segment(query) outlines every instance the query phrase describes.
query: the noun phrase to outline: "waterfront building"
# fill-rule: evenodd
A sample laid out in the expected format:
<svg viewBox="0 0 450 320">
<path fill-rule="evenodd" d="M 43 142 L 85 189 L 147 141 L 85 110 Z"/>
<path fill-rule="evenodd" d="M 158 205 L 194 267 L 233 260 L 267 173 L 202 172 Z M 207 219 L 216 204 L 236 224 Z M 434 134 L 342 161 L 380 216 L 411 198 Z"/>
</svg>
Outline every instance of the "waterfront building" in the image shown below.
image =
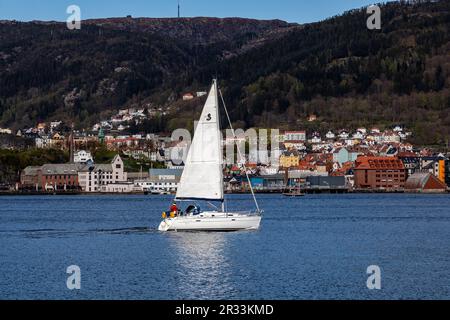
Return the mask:
<svg viewBox="0 0 450 320">
<path fill-rule="evenodd" d="M 416 171 L 420 171 L 420 166 L 421 162 L 420 157 L 415 154 L 411 152 L 401 152 L 397 154 L 397 156 L 403 163 L 407 172 L 408 176 L 413 175 Z"/>
<path fill-rule="evenodd" d="M 149 179 L 149 172 L 145 172 L 141 171 L 142 172 L 127 172 L 127 180 L 130 182 L 134 182 L 136 181 Z"/>
<path fill-rule="evenodd" d="M 446 159 L 444 163 L 444 174 L 445 178 L 444 179 L 446 184 L 450 189 L 450 159 Z"/>
<path fill-rule="evenodd" d="M 181 169 L 150 169 L 149 174 L 150 175 L 149 179 L 152 180 L 180 180 L 183 170 Z"/>
<path fill-rule="evenodd" d="M 129 193 L 142 191 L 142 189 L 135 186 L 135 184 L 131 182 L 115 182 L 117 183 L 112 183 L 100 186 L 100 190 L 99 191 L 103 193 Z"/>
<path fill-rule="evenodd" d="M 274 174 L 276 175 L 258 176 L 254 176 L 250 177 L 250 182 L 254 190 L 261 191 L 279 191 L 285 188 L 285 174 Z M 243 180 L 242 182 L 244 190 L 249 190 L 248 182 Z"/>
<path fill-rule="evenodd" d="M 116 155 L 110 164 L 97 164 L 93 165 L 89 164 L 84 166 L 79 170 L 78 174 L 78 178 L 80 186 L 84 192 L 101 192 L 101 187 L 106 186 L 110 184 L 114 184 L 118 183 L 127 182 L 127 174 L 124 169 L 124 165 L 123 161 L 119 155 Z"/>
<path fill-rule="evenodd" d="M 440 156 L 425 156 L 420 158 L 420 168 L 422 172 L 428 172 L 441 179 L 441 181 L 445 181 L 445 164 L 446 158 L 442 155 L 438 155 Z"/>
<path fill-rule="evenodd" d="M 47 189 L 56 190 L 79 189 L 78 172 L 80 168 L 80 164 L 47 164 L 42 167 L 42 172 L 41 185 L 48 191 Z"/>
<path fill-rule="evenodd" d="M 434 193 L 445 192 L 447 188 L 446 184 L 433 175 L 429 173 L 425 172 L 418 172 L 420 173 L 415 173 L 408 178 L 405 184 L 405 190 L 408 191 L 413 192 Z"/>
<path fill-rule="evenodd" d="M 77 190 L 79 189 L 78 171 L 83 166 L 79 164 L 46 164 L 39 167 L 28 167 L 23 170 L 21 174 L 21 178 L 20 189 L 26 189 L 40 191 Z"/>
<path fill-rule="evenodd" d="M 141 180 L 135 181 L 135 186 L 140 188 L 141 190 L 145 192 L 156 193 L 174 193 L 177 191 L 179 184 L 179 179 L 169 179 L 165 180 Z"/>
<path fill-rule="evenodd" d="M 23 189 L 29 189 L 38 191 L 40 187 L 39 178 L 39 170 L 41 170 L 41 166 L 29 166 L 22 170 L 20 177 L 20 188 Z"/>
<path fill-rule="evenodd" d="M 406 179 L 406 170 L 401 160 L 396 157 L 361 156 L 356 159 L 354 172 L 355 178 L 355 187 L 358 189 L 381 190 L 398 191 L 403 190 Z"/>
<path fill-rule="evenodd" d="M 346 181 L 346 176 L 319 176 L 308 176 L 306 179 L 306 185 L 305 189 L 309 190 L 311 192 L 344 192 L 348 191 L 348 187 Z"/>
<path fill-rule="evenodd" d="M 177 191 L 183 170 L 181 169 L 150 169 L 149 174 L 147 179 L 140 179 L 134 181 L 135 185 L 145 192 L 156 193 L 173 193 Z"/>
</svg>

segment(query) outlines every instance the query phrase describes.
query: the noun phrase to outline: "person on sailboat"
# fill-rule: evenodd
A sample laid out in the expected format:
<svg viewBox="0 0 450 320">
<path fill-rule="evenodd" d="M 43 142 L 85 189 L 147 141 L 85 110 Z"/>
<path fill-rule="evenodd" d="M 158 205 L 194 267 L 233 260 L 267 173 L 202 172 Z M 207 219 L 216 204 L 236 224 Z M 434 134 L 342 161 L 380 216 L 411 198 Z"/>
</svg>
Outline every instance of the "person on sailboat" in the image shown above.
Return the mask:
<svg viewBox="0 0 450 320">
<path fill-rule="evenodd" d="M 172 214 L 174 215 L 172 216 L 177 216 L 178 214 L 178 208 L 176 202 L 173 202 L 173 203 L 170 208 L 171 215 Z"/>
</svg>

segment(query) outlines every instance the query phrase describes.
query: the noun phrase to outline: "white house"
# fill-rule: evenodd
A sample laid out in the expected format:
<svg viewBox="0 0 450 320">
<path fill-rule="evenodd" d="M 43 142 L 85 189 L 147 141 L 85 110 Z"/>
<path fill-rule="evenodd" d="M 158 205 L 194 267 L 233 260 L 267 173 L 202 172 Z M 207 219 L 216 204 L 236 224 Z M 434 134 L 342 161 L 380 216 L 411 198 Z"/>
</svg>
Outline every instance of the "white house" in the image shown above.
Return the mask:
<svg viewBox="0 0 450 320">
<path fill-rule="evenodd" d="M 113 128 L 112 124 L 108 121 L 102 121 L 100 125 L 102 126 L 100 127 L 107 129 L 111 129 Z"/>
<path fill-rule="evenodd" d="M 391 143 L 395 142 L 397 143 L 401 141 L 400 137 L 396 132 L 390 131 L 386 131 L 382 133 L 383 140 L 384 142 L 388 142 Z"/>
<path fill-rule="evenodd" d="M 322 141 L 322 140 L 319 133 L 317 132 L 315 132 L 312 136 L 311 140 L 310 138 L 310 143 L 315 144 L 321 143 Z"/>
<path fill-rule="evenodd" d="M 4 128 L 0 128 L 0 134 L 7 134 L 11 135 L 12 134 L 12 130 L 8 128 L 2 129 Z"/>
<path fill-rule="evenodd" d="M 78 173 L 78 178 L 80 186 L 84 192 L 102 192 L 101 187 L 113 184 L 123 183 L 127 181 L 127 174 L 124 170 L 124 165 L 123 161 L 119 155 L 116 155 L 110 164 L 106 164 L 88 165 L 84 166 Z"/>
<path fill-rule="evenodd" d="M 58 127 L 62 124 L 62 121 L 53 121 L 51 122 L 50 123 L 50 129 L 52 130 Z"/>
<path fill-rule="evenodd" d="M 141 188 L 144 192 L 157 193 L 174 193 L 177 191 L 179 183 L 177 180 L 169 180 L 165 179 L 167 180 L 151 180 L 135 181 L 135 185 Z"/>
<path fill-rule="evenodd" d="M 349 133 L 347 131 L 343 130 L 342 130 L 339 135 L 339 138 L 344 139 L 344 140 L 348 138 L 349 137 Z"/>
<path fill-rule="evenodd" d="M 359 131 L 358 131 L 354 133 L 352 137 L 354 139 L 359 140 L 363 140 L 365 138 L 365 134 L 363 132 Z"/>
<path fill-rule="evenodd" d="M 135 181 L 135 185 L 140 188 L 144 191 L 152 193 L 173 193 L 177 191 L 183 170 L 177 169 L 151 169 L 149 172 L 149 179 L 145 180 L 139 180 Z"/>
<path fill-rule="evenodd" d="M 93 162 L 93 158 L 90 152 L 88 151 L 80 150 L 74 154 L 74 162 L 77 163 L 86 163 L 90 161 Z"/>
<path fill-rule="evenodd" d="M 326 133 L 326 138 L 330 140 L 335 139 L 336 136 L 335 135 L 332 131 L 328 131 L 327 135 Z"/>
<path fill-rule="evenodd" d="M 304 131 L 286 131 L 284 134 L 284 142 L 301 142 L 306 141 L 306 132 Z"/>
<path fill-rule="evenodd" d="M 405 140 L 407 137 L 407 135 L 406 134 L 402 132 L 398 132 L 398 136 L 399 136 L 401 140 Z"/>
<path fill-rule="evenodd" d="M 371 129 L 371 133 L 374 134 L 379 134 L 381 132 L 379 128 L 374 127 L 374 128 Z"/>
<path fill-rule="evenodd" d="M 113 183 L 105 185 L 101 185 L 99 191 L 103 193 L 129 193 L 142 191 L 142 188 L 136 187 L 134 183 L 130 182 L 116 182 L 118 183 Z"/>
<path fill-rule="evenodd" d="M 359 142 L 359 140 L 352 138 L 348 138 L 344 140 L 345 146 L 351 147 L 357 145 Z"/>
<path fill-rule="evenodd" d="M 362 133 L 360 134 L 366 135 L 367 133 L 367 129 L 363 127 L 361 127 L 356 130 L 356 131 Z"/>
<path fill-rule="evenodd" d="M 51 146 L 51 140 L 48 135 L 41 135 L 35 138 L 35 144 L 36 148 L 40 148 L 39 149 L 43 148 L 47 148 Z"/>
<path fill-rule="evenodd" d="M 185 101 L 188 101 L 194 99 L 194 95 L 191 93 L 187 93 L 185 94 L 184 94 L 182 98 L 184 102 Z"/>
</svg>

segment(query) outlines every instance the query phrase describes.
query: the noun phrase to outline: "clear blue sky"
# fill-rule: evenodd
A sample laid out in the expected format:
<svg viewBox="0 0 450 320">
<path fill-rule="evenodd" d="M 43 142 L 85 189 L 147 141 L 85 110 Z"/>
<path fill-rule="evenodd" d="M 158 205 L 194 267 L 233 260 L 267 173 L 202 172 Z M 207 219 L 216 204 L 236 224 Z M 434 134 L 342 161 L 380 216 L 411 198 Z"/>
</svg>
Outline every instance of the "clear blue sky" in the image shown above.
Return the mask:
<svg viewBox="0 0 450 320">
<path fill-rule="evenodd" d="M 262 19 L 280 19 L 292 22 L 304 23 L 318 21 L 343 12 L 350 9 L 358 8 L 378 2 L 384 2 L 384 0 L 372 1 L 366 0 L 233 0 L 181 0 L 182 16 L 189 17 L 197 16 L 220 17 L 240 17 Z M 27 21 L 34 20 L 50 20 L 63 21 L 67 20 L 66 8 L 73 3 L 81 7 L 82 19 L 113 17 L 122 17 L 130 14 L 134 17 L 174 17 L 177 13 L 177 0 L 51 0 L 0 0 L 0 19 Z"/>
</svg>

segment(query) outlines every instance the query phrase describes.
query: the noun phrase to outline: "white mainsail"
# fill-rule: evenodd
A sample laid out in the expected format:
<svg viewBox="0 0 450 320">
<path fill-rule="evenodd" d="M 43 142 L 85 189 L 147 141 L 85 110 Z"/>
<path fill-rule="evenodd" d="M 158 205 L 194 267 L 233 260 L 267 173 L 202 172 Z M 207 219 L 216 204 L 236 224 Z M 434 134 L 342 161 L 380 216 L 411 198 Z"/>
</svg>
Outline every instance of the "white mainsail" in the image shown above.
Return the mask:
<svg viewBox="0 0 450 320">
<path fill-rule="evenodd" d="M 195 130 L 194 137 L 187 156 L 184 169 L 177 192 L 176 199 L 181 200 L 199 199 L 208 200 L 218 200 L 223 201 L 224 197 L 223 182 L 223 172 L 222 165 L 223 161 L 222 146 L 222 136 L 220 130 L 218 93 L 217 82 L 215 79 L 213 84 L 203 110 L 199 121 Z"/>
</svg>

